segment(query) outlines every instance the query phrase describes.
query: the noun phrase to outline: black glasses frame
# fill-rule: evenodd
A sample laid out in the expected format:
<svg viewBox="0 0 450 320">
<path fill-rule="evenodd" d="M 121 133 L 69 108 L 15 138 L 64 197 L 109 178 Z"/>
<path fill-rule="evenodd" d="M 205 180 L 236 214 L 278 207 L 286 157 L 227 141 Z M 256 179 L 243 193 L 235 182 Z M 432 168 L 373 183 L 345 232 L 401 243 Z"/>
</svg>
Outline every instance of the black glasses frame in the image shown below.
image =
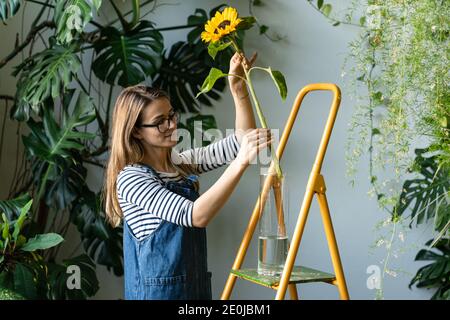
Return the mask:
<svg viewBox="0 0 450 320">
<path fill-rule="evenodd" d="M 164 133 L 168 131 L 170 127 L 170 121 L 172 121 L 176 124 L 178 124 L 179 120 L 179 113 L 176 111 L 175 111 L 167 118 L 162 120 L 155 124 L 141 124 L 137 126 L 139 127 L 143 127 L 148 128 L 157 127 L 157 128 L 160 133 Z M 167 129 L 164 131 L 161 130 L 160 127 L 162 125 L 166 122 L 167 120 Z M 173 121 L 174 119 L 175 117 L 175 121 Z"/>
</svg>

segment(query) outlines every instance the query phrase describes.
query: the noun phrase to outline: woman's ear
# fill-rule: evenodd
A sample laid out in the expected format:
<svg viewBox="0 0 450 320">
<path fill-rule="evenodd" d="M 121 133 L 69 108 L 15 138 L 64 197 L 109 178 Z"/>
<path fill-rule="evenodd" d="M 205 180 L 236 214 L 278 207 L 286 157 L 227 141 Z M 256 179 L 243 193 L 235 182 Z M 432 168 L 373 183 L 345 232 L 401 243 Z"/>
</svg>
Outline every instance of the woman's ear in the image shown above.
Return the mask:
<svg viewBox="0 0 450 320">
<path fill-rule="evenodd" d="M 131 135 L 135 138 L 139 140 L 142 139 L 142 135 L 139 129 L 135 127 L 132 130 Z"/>
</svg>

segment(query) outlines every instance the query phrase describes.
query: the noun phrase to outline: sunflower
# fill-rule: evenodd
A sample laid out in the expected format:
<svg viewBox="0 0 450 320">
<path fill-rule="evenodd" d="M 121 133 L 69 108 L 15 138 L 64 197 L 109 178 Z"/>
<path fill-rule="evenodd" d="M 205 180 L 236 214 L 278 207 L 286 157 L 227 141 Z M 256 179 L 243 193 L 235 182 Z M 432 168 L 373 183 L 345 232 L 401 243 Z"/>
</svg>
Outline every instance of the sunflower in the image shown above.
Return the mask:
<svg viewBox="0 0 450 320">
<path fill-rule="evenodd" d="M 217 11 L 214 17 L 205 24 L 205 31 L 201 35 L 202 40 L 205 42 L 210 42 L 214 43 L 221 39 L 222 37 L 227 35 L 236 30 L 237 25 L 243 20 L 238 18 L 238 13 L 236 9 L 231 7 L 226 7 L 222 13 Z"/>
</svg>

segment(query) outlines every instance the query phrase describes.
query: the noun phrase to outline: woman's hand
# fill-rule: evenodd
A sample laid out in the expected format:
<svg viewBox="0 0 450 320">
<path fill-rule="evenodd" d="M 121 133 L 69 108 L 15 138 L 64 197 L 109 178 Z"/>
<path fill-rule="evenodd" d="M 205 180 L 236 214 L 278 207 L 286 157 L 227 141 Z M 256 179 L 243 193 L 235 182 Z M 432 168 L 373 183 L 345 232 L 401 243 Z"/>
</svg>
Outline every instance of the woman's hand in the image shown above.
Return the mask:
<svg viewBox="0 0 450 320">
<path fill-rule="evenodd" d="M 246 167 L 251 164 L 261 150 L 265 148 L 273 142 L 273 138 L 271 134 L 270 129 L 258 128 L 250 131 L 243 135 L 239 152 L 235 159 L 241 167 Z"/>
<path fill-rule="evenodd" d="M 250 60 L 245 57 L 243 53 L 239 54 L 236 52 L 230 60 L 230 65 L 228 74 L 232 74 L 245 78 L 245 72 L 244 74 L 243 64 L 247 71 L 250 69 L 257 57 L 256 51 L 252 56 Z M 234 76 L 228 76 L 229 86 L 230 84 L 230 90 L 234 93 L 242 92 L 242 90 L 246 89 L 244 80 L 238 77 Z"/>
<path fill-rule="evenodd" d="M 248 166 L 255 158 L 259 151 L 266 147 L 272 140 L 269 129 L 260 129 L 252 129 L 244 134 L 238 155 L 226 169 L 220 178 L 205 192 L 194 202 L 192 213 L 192 223 L 194 227 L 206 227 L 213 217 L 219 212 L 235 189 L 245 170 Z"/>
</svg>

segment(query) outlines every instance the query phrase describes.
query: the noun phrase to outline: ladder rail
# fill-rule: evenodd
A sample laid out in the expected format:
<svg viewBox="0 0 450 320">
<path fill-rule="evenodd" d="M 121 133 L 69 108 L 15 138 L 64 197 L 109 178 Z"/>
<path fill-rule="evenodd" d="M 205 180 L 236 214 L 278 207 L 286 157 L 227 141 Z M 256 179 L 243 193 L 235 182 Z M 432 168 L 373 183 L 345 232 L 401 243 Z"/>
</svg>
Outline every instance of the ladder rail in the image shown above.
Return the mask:
<svg viewBox="0 0 450 320">
<path fill-rule="evenodd" d="M 296 258 L 310 208 L 315 191 L 316 181 L 320 173 L 323 162 L 340 103 L 341 95 L 339 88 L 333 84 L 310 84 L 302 89 L 297 96 L 294 108 L 299 109 L 304 97 L 311 92 L 321 90 L 334 92 L 333 99 L 331 107 L 325 127 L 316 156 L 308 181 L 305 194 L 296 225 L 280 281 L 279 287 L 277 291 L 276 299 L 280 300 L 284 299 L 289 280 Z M 290 117 L 288 125 L 292 128 L 294 120 Z"/>
<path fill-rule="evenodd" d="M 278 159 L 281 159 L 303 100 L 306 95 L 310 92 L 320 90 L 333 92 L 333 100 L 330 112 L 325 127 L 324 131 L 308 182 L 304 199 L 295 230 L 294 237 L 289 249 L 288 255 L 277 292 L 276 299 L 284 299 L 290 276 L 294 264 L 307 216 L 314 194 L 314 187 L 317 177 L 320 173 L 321 168 L 332 130 L 340 103 L 341 97 L 340 89 L 335 84 L 327 83 L 315 83 L 303 87 L 297 95 L 284 129 L 279 145 L 276 152 Z M 234 262 L 232 268 L 236 270 L 241 268 L 244 259 L 258 222 L 260 209 L 264 203 L 272 182 L 270 174 L 264 183 L 262 192 L 257 201 L 254 208 Z M 237 277 L 230 272 L 220 299 L 225 300 L 229 299 Z M 289 286 L 292 293 L 294 293 L 294 289 Z M 275 165 L 272 161 L 271 168 Z"/>
</svg>

